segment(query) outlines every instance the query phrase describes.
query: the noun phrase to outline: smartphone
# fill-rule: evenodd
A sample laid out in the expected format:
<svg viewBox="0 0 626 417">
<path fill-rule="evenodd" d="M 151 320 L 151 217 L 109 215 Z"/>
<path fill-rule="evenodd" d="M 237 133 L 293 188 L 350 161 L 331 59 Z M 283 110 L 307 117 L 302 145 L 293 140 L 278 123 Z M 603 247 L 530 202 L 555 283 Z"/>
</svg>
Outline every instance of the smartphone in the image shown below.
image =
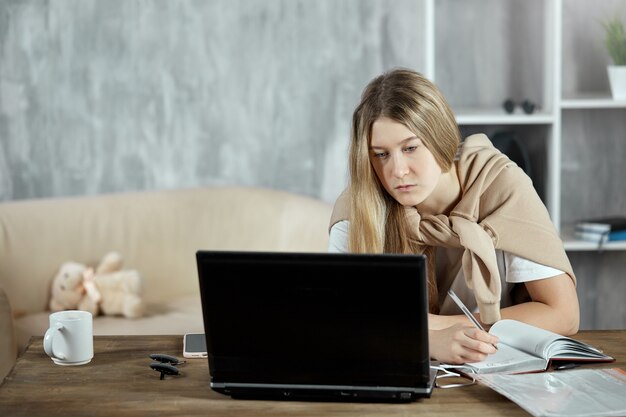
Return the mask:
<svg viewBox="0 0 626 417">
<path fill-rule="evenodd" d="M 186 358 L 202 358 L 207 357 L 207 352 L 205 334 L 203 333 L 188 333 L 184 335 L 183 344 L 183 356 Z"/>
</svg>

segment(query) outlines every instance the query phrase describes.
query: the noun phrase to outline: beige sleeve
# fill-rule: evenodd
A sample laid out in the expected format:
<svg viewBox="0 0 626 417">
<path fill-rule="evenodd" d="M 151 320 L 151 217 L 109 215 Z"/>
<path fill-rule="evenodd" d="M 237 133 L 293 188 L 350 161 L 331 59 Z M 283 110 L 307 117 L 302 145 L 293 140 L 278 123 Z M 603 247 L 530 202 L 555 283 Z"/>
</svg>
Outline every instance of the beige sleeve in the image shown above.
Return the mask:
<svg viewBox="0 0 626 417">
<path fill-rule="evenodd" d="M 331 216 L 330 222 L 328 228 L 329 233 L 334 224 L 342 220 L 349 220 L 349 209 L 350 205 L 349 196 L 349 188 L 346 188 L 339 196 L 336 200 Z"/>
</svg>

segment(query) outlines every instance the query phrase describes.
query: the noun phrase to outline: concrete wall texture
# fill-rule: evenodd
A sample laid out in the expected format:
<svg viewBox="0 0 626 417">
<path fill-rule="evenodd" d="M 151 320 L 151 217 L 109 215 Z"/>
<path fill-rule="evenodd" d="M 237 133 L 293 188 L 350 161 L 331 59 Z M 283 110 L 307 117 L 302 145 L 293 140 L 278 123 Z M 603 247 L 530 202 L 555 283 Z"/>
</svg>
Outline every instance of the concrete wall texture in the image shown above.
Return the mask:
<svg viewBox="0 0 626 417">
<path fill-rule="evenodd" d="M 423 70 L 420 56 L 422 5 L 412 0 L 381 1 L 377 0 L 148 0 L 0 0 L 0 200 L 223 184 L 256 185 L 284 189 L 333 201 L 346 184 L 346 159 L 351 115 L 364 85 L 381 71 L 399 65 Z"/>
</svg>

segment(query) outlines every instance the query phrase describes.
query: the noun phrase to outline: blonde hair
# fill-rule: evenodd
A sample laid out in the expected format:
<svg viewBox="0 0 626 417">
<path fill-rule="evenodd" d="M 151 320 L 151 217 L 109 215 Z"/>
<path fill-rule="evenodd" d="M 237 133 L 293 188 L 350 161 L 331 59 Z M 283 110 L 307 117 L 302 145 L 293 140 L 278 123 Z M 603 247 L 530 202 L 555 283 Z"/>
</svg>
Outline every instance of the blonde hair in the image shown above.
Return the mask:
<svg viewBox="0 0 626 417">
<path fill-rule="evenodd" d="M 406 219 L 404 207 L 388 194 L 374 171 L 370 158 L 371 132 L 373 123 L 380 117 L 386 117 L 404 125 L 423 141 L 444 173 L 450 170 L 460 141 L 459 129 L 453 113 L 444 96 L 434 84 L 421 74 L 409 69 L 397 68 L 376 77 L 364 89 L 360 102 L 353 113 L 351 142 L 349 154 L 350 188 L 350 214 L 349 251 L 359 253 L 426 253 L 429 261 L 429 297 L 432 311 L 436 309 L 437 290 L 434 273 L 434 248 L 424 247 L 416 241 Z"/>
</svg>

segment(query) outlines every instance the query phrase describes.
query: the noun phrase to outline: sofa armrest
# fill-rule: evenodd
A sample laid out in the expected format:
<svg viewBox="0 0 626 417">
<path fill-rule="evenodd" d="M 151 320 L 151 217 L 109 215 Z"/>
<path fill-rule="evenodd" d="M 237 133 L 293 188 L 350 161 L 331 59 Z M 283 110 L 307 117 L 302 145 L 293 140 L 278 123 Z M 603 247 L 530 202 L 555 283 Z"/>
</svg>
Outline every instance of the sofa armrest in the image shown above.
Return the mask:
<svg viewBox="0 0 626 417">
<path fill-rule="evenodd" d="M 0 286 L 0 372 L 0 383 L 12 368 L 17 358 L 17 345 L 10 304 L 7 296 L 3 289 Z"/>
</svg>

